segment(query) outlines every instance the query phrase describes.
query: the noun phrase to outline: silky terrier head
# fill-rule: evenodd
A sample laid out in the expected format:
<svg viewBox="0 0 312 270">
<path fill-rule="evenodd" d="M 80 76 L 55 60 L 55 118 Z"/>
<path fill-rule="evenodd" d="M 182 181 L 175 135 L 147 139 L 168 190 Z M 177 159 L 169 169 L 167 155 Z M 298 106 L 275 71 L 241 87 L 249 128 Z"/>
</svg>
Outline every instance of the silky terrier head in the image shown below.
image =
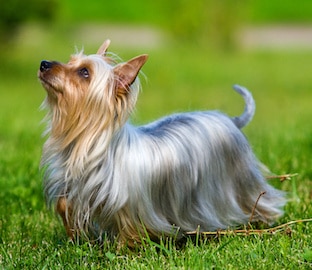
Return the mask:
<svg viewBox="0 0 312 270">
<path fill-rule="evenodd" d="M 106 53 L 110 41 L 105 41 L 95 55 L 75 54 L 67 64 L 51 61 L 42 61 L 38 75 L 47 95 L 44 105 L 49 110 L 47 122 L 48 126 L 47 131 L 48 138 L 43 148 L 42 165 L 44 172 L 44 189 L 49 205 L 55 205 L 56 210 L 62 218 L 68 235 L 73 238 L 77 235 L 95 235 L 100 238 L 105 234 L 110 238 L 116 238 L 123 243 L 133 245 L 140 242 L 147 233 L 151 239 L 157 239 L 162 236 L 175 235 L 179 237 L 185 232 L 198 230 L 202 231 L 224 229 L 254 221 L 272 222 L 283 213 L 281 208 L 285 202 L 283 194 L 267 184 L 261 170 L 262 166 L 253 154 L 246 138 L 240 129 L 250 122 L 255 110 L 254 100 L 248 90 L 237 85 L 233 87 L 245 100 L 245 109 L 242 115 L 232 118 L 215 111 L 208 111 L 174 114 L 144 126 L 135 127 L 126 122 L 135 106 L 140 86 L 137 76 L 141 68 L 147 59 L 147 55 L 142 55 L 123 63 L 118 63 Z"/>
<path fill-rule="evenodd" d="M 54 61 L 42 61 L 38 75 L 42 84 L 47 91 L 46 105 L 51 108 L 52 118 L 52 134 L 56 136 L 74 133 L 75 136 L 87 127 L 88 129 L 92 128 L 105 130 L 109 126 L 122 126 L 128 118 L 135 105 L 139 89 L 139 83 L 136 78 L 141 68 L 149 56 L 142 55 L 132 59 L 126 63 L 116 64 L 114 58 L 106 56 L 106 51 L 110 41 L 106 40 L 96 54 L 86 56 L 82 52 L 72 56 L 67 64 Z"/>
</svg>

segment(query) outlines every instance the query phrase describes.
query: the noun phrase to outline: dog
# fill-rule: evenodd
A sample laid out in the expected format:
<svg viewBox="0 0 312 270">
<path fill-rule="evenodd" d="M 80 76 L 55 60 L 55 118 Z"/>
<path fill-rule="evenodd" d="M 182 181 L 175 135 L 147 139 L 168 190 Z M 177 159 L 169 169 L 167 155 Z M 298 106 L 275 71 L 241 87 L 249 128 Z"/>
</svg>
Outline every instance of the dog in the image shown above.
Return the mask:
<svg viewBox="0 0 312 270">
<path fill-rule="evenodd" d="M 54 61 L 41 61 L 38 77 L 47 93 L 43 105 L 47 110 L 47 140 L 44 145 L 41 163 L 44 181 L 44 192 L 49 206 L 54 206 L 63 221 L 68 236 L 73 239 L 80 235 L 94 235 L 99 238 L 104 235 L 130 246 L 141 243 L 145 236 L 156 241 L 164 236 L 182 237 L 185 232 L 197 230 L 202 231 L 215 231 L 259 221 L 270 224 L 283 214 L 284 193 L 270 186 L 263 175 L 262 166 L 253 153 L 249 144 L 241 129 L 252 120 L 255 110 L 255 103 L 251 93 L 245 88 L 235 84 L 234 88 L 245 100 L 245 110 L 239 117 L 230 117 L 218 111 L 198 111 L 171 115 L 149 124 L 137 127 L 130 124 L 128 120 L 135 107 L 140 87 L 138 75 L 148 56 L 141 55 L 126 62 L 117 63 L 116 56 L 107 52 L 110 41 L 106 40 L 95 54 L 89 55 L 79 52 L 72 56 L 67 64 Z M 259 194 L 265 193 L 259 200 Z"/>
</svg>

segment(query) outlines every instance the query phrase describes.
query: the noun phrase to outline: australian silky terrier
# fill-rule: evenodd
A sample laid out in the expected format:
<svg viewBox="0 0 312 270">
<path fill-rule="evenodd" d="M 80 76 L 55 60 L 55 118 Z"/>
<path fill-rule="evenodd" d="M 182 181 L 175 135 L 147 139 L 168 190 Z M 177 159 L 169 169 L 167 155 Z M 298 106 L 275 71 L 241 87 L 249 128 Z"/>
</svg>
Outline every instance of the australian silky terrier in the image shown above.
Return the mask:
<svg viewBox="0 0 312 270">
<path fill-rule="evenodd" d="M 110 237 L 131 245 L 142 242 L 142 237 L 148 235 L 153 241 L 162 236 L 181 235 L 185 232 L 197 230 L 210 231 L 245 224 L 251 221 L 261 221 L 271 223 L 282 214 L 282 208 L 285 202 L 283 193 L 270 186 L 264 177 L 261 168 L 261 164 L 254 155 L 244 135 L 240 130 L 252 119 L 255 109 L 255 102 L 247 89 L 237 85 L 233 88 L 245 99 L 245 109 L 242 115 L 232 118 L 216 111 L 205 111 L 174 114 L 144 126 L 134 127 L 127 121 L 135 106 L 140 87 L 138 74 L 149 56 L 142 55 L 122 63 L 117 63 L 115 56 L 106 52 L 110 42 L 106 40 L 95 55 L 84 55 L 82 51 L 72 56 L 67 64 L 54 61 L 42 61 L 38 75 L 47 95 L 43 105 L 48 108 L 47 122 L 48 126 L 46 133 L 48 137 L 43 149 L 42 164 L 44 172 L 44 190 L 49 205 L 55 205 L 56 210 L 62 218 L 68 235 L 72 238 L 82 233 L 86 235 L 95 234 L 100 237 L 105 233 Z M 255 205 L 261 192 L 266 192 Z"/>
</svg>

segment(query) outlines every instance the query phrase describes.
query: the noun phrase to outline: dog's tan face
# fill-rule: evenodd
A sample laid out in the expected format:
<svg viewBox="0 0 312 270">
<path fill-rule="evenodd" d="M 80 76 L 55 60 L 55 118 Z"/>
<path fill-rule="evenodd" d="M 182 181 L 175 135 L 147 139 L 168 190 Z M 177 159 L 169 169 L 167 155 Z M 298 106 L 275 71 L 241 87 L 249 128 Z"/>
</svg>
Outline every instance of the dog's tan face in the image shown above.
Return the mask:
<svg viewBox="0 0 312 270">
<path fill-rule="evenodd" d="M 53 100 L 58 100 L 59 103 L 61 99 L 71 99 L 70 95 L 83 97 L 86 93 L 89 87 L 91 79 L 94 75 L 93 68 L 94 60 L 89 59 L 81 53 L 71 57 L 71 58 L 67 64 L 63 64 L 59 62 L 53 61 L 42 61 L 38 72 L 38 76 L 43 86 L 47 90 L 50 106 Z M 109 45 L 111 41 L 106 40 L 100 48 L 97 53 L 104 62 L 104 56 Z"/>
<path fill-rule="evenodd" d="M 50 98 L 59 98 L 70 99 L 75 96 L 80 99 L 87 95 L 96 87 L 95 81 L 104 88 L 110 87 L 114 88 L 114 92 L 117 96 L 125 92 L 129 92 L 129 88 L 135 80 L 141 68 L 149 57 L 146 55 L 142 55 L 132 59 L 130 61 L 114 66 L 114 59 L 105 56 L 110 41 L 106 40 L 95 55 L 86 56 L 81 53 L 72 56 L 68 63 L 64 64 L 54 61 L 42 61 L 40 67 L 38 74 L 38 76 L 44 87 L 47 91 Z M 92 87 L 90 84 L 93 82 Z"/>
<path fill-rule="evenodd" d="M 72 56 L 67 64 L 54 61 L 42 61 L 38 72 L 38 76 L 43 86 L 47 92 L 46 106 L 49 107 L 52 115 L 52 124 L 51 133 L 55 136 L 59 136 L 72 133 L 71 138 L 80 134 L 83 130 L 92 128 L 103 130 L 114 121 L 122 124 L 126 121 L 135 105 L 136 98 L 138 91 L 132 86 L 141 68 L 147 59 L 147 55 L 142 55 L 132 59 L 127 62 L 115 65 L 114 60 L 106 56 L 106 51 L 110 41 L 105 41 L 96 54 L 85 56 L 82 52 Z"/>
<path fill-rule="evenodd" d="M 81 57 L 77 56 L 73 56 L 67 64 L 64 64 L 57 62 L 42 61 L 41 64 L 39 74 L 39 79 L 51 98 L 69 98 L 70 96 L 77 95 L 82 97 L 88 89 L 90 84 L 91 79 L 93 75 L 93 65 L 91 61 L 87 59 L 80 59 Z"/>
</svg>

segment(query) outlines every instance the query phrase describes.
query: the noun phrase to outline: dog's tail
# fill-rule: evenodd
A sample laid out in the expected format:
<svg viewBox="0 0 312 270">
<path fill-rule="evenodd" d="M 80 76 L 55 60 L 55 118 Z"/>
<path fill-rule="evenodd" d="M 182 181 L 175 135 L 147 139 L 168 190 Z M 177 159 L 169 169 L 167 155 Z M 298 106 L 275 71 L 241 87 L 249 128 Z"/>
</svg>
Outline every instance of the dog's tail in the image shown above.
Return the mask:
<svg viewBox="0 0 312 270">
<path fill-rule="evenodd" d="M 239 93 L 244 98 L 245 104 L 245 108 L 243 114 L 237 117 L 232 117 L 233 121 L 238 128 L 240 129 L 247 125 L 252 119 L 254 115 L 255 111 L 255 102 L 253 98 L 251 93 L 244 87 L 238 85 L 234 85 L 233 87 L 235 91 Z"/>
</svg>

